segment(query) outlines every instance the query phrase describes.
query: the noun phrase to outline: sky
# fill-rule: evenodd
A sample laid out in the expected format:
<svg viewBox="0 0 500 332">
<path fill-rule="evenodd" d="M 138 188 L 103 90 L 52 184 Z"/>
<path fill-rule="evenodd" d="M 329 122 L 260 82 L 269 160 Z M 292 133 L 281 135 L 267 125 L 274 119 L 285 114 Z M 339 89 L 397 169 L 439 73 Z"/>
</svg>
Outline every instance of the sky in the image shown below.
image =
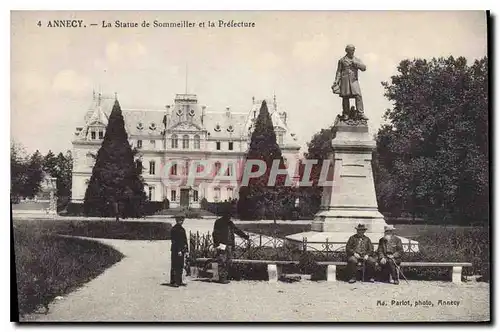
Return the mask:
<svg viewBox="0 0 500 332">
<path fill-rule="evenodd" d="M 487 55 L 487 30 L 485 13 L 480 11 L 244 11 L 189 11 L 156 11 L 17 12 L 11 13 L 11 139 L 22 144 L 29 154 L 35 150 L 60 152 L 71 148 L 75 127 L 83 125 L 83 118 L 91 102 L 93 89 L 111 95 L 116 92 L 122 108 L 163 109 L 165 105 L 172 104 L 176 93 L 195 93 L 200 104 L 207 105 L 207 111 L 222 111 L 228 106 L 236 112 L 249 112 L 253 97 L 259 99 L 276 97 L 279 110 L 288 112 L 288 125 L 305 151 L 307 143 L 316 132 L 333 124 L 336 115 L 341 113 L 341 99 L 330 91 L 338 60 L 343 56 L 346 44 L 355 44 L 355 55 L 365 63 L 367 70 L 358 75 L 371 133 L 375 133 L 382 123 L 385 110 L 391 106 L 385 97 L 381 83 L 395 74 L 398 63 L 403 59 L 463 56 L 470 62 Z M 185 28 L 101 28 L 103 21 L 139 22 L 145 21 L 174 22 L 186 20 L 196 23 L 221 20 L 255 22 L 254 28 L 203 27 Z M 47 21 L 58 19 L 82 19 L 88 28 L 48 28 Z"/>
</svg>

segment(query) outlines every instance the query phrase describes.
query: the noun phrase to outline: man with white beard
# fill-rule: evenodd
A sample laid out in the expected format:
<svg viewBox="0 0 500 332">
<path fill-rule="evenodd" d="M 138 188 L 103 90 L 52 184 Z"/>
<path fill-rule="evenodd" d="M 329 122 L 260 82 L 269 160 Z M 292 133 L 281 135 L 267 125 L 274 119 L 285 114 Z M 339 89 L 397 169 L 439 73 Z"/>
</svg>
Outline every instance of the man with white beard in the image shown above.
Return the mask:
<svg viewBox="0 0 500 332">
<path fill-rule="evenodd" d="M 379 258 L 379 263 L 385 276 L 391 275 L 395 285 L 399 285 L 399 278 L 398 269 L 401 262 L 401 257 L 403 253 L 403 248 L 401 239 L 393 234 L 395 229 L 393 225 L 388 225 L 384 227 L 384 236 L 380 239 L 377 251 Z"/>
</svg>

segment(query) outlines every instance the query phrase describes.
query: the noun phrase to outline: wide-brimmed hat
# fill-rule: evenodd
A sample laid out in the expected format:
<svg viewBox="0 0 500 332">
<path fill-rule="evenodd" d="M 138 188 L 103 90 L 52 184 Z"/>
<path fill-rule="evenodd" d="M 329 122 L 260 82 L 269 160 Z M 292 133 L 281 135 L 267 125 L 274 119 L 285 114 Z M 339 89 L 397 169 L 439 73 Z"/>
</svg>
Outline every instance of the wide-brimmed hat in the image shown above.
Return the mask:
<svg viewBox="0 0 500 332">
<path fill-rule="evenodd" d="M 366 226 L 363 224 L 359 224 L 354 228 L 357 230 L 367 230 Z"/>
<path fill-rule="evenodd" d="M 387 231 L 391 231 L 395 230 L 394 226 L 392 225 L 388 225 L 384 226 L 384 232 Z"/>
</svg>

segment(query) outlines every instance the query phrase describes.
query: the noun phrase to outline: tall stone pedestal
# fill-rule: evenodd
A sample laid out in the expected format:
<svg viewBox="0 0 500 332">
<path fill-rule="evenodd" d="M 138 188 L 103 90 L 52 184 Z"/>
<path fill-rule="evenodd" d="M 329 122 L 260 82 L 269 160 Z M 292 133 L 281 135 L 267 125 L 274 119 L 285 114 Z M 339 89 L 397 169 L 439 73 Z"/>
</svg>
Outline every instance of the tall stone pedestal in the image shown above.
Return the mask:
<svg viewBox="0 0 500 332">
<path fill-rule="evenodd" d="M 356 224 L 363 223 L 368 227 L 367 233 L 383 233 L 383 229 L 386 224 L 382 215 L 378 210 L 371 163 L 372 153 L 376 146 L 375 141 L 371 138 L 366 124 L 358 125 L 352 125 L 338 121 L 335 126 L 336 134 L 332 141 L 333 153 L 330 164 L 334 182 L 332 187 L 324 187 L 321 210 L 315 217 L 311 229 L 320 232 L 352 232 Z"/>
<path fill-rule="evenodd" d="M 311 232 L 300 233 L 287 236 L 287 240 L 292 243 L 297 243 L 307 241 L 309 247 L 318 250 L 325 247 L 325 243 L 329 243 L 330 250 L 339 251 L 345 250 L 345 245 L 349 237 L 355 233 L 355 226 L 361 223 L 368 227 L 365 235 L 370 238 L 376 250 L 379 240 L 383 235 L 386 223 L 383 216 L 378 210 L 372 169 L 371 165 L 372 153 L 377 145 L 370 135 L 366 121 L 341 121 L 338 117 L 334 127 L 335 135 L 332 141 L 333 152 L 329 172 L 329 179 L 333 178 L 333 186 L 325 186 L 323 191 L 321 208 L 311 223 Z M 401 237 L 405 251 L 418 251 L 418 243 Z"/>
</svg>

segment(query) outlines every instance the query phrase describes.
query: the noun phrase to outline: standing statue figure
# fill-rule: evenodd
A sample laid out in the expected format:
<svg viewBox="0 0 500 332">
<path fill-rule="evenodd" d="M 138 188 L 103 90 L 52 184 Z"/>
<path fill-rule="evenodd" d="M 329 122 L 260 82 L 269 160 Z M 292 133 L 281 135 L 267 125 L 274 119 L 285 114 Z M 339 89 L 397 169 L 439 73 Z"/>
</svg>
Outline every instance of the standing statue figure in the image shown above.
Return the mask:
<svg viewBox="0 0 500 332">
<path fill-rule="evenodd" d="M 353 113 L 349 108 L 349 100 L 354 97 L 357 111 L 362 119 L 367 119 L 364 115 L 364 110 L 362 97 L 358 80 L 358 69 L 362 71 L 366 71 L 366 66 L 362 63 L 360 59 L 354 56 L 355 49 L 354 45 L 350 44 L 345 47 L 346 55 L 339 60 L 338 63 L 335 80 L 331 88 L 334 94 L 338 94 L 342 98 L 343 114 L 344 116 Z"/>
</svg>

